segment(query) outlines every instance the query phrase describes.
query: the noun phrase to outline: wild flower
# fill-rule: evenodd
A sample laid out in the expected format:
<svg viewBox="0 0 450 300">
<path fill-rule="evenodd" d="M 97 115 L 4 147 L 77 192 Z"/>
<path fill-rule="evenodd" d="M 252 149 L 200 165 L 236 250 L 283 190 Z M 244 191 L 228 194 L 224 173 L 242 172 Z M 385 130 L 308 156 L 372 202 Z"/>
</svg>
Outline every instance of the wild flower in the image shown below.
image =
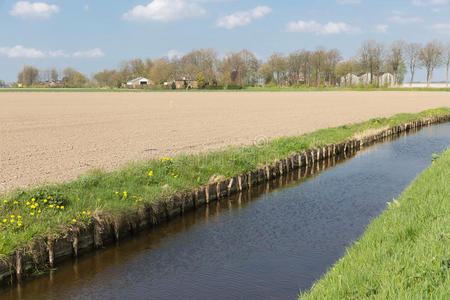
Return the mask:
<svg viewBox="0 0 450 300">
<path fill-rule="evenodd" d="M 154 174 L 152 169 L 151 171 L 149 171 L 148 175 L 149 177 L 153 177 Z"/>
<path fill-rule="evenodd" d="M 75 219 L 72 219 L 73 224 L 74 223 L 78 221 L 74 218 Z"/>
</svg>

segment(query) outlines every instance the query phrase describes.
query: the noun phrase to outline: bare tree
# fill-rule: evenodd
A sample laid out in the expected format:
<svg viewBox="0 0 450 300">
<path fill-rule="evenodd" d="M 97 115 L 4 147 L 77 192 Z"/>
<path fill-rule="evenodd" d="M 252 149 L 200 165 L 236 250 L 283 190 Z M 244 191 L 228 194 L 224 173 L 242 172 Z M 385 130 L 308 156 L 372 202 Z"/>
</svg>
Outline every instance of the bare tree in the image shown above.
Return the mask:
<svg viewBox="0 0 450 300">
<path fill-rule="evenodd" d="M 328 81 L 330 86 L 335 86 L 336 84 L 336 78 L 335 73 L 334 71 L 339 63 L 342 59 L 341 52 L 337 49 L 332 49 L 328 51 L 327 50 L 326 56 L 325 75 L 325 80 Z"/>
<path fill-rule="evenodd" d="M 323 47 L 319 47 L 312 53 L 311 60 L 311 64 L 313 71 L 315 75 L 315 87 L 319 87 L 321 83 L 322 72 L 325 67 L 326 62 L 327 54 L 324 48 Z"/>
<path fill-rule="evenodd" d="M 379 75 L 383 61 L 383 57 L 384 45 L 373 40 L 369 40 L 364 42 L 358 52 L 358 59 L 361 67 L 364 72 L 370 74 L 370 83 L 373 84 L 374 77 Z"/>
<path fill-rule="evenodd" d="M 420 68 L 421 66 L 419 56 L 420 53 L 422 48 L 422 45 L 418 43 L 409 43 L 405 45 L 405 53 L 406 63 L 409 69 L 411 77 L 410 80 L 410 86 L 411 88 L 414 80 L 414 78 L 416 69 Z"/>
<path fill-rule="evenodd" d="M 59 78 L 59 76 L 58 71 L 54 68 L 53 67 L 50 71 L 50 73 L 51 81 L 56 82 Z"/>
<path fill-rule="evenodd" d="M 427 73 L 427 87 L 430 87 L 432 76 L 435 69 L 440 66 L 444 63 L 443 58 L 444 48 L 441 42 L 437 40 L 435 40 L 425 45 L 425 47 L 420 51 L 419 55 L 419 59 L 423 65 L 426 69 Z"/>
<path fill-rule="evenodd" d="M 445 56 L 444 54 L 446 69 L 446 87 L 450 86 L 449 85 L 449 77 L 450 59 L 450 44 L 449 42 L 446 46 L 445 51 Z"/>
<path fill-rule="evenodd" d="M 401 40 L 397 41 L 396 41 L 391 45 L 389 50 L 387 54 L 387 61 L 386 61 L 388 65 L 393 72 L 393 76 L 394 86 L 398 86 L 398 73 L 400 65 L 403 63 L 403 53 L 405 46 L 405 42 Z"/>
<path fill-rule="evenodd" d="M 31 66 L 27 66 L 25 65 L 23 69 L 18 75 L 18 82 L 24 85 L 25 86 L 31 86 L 38 83 L 39 81 L 39 71 L 38 69 Z"/>
<path fill-rule="evenodd" d="M 277 86 L 281 84 L 284 79 L 287 72 L 287 61 L 286 57 L 279 53 L 274 53 L 268 58 L 267 63 L 275 78 Z"/>
</svg>

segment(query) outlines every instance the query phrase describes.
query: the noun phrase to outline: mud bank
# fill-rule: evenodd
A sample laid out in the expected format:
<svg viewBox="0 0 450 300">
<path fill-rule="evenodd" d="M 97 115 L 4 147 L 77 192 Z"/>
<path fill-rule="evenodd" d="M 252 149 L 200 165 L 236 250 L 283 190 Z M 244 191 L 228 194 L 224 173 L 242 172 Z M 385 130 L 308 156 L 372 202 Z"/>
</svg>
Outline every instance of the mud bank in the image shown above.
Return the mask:
<svg viewBox="0 0 450 300">
<path fill-rule="evenodd" d="M 0 282 L 5 285 L 20 281 L 31 275 L 56 267 L 59 263 L 77 257 L 83 253 L 95 250 L 117 242 L 144 229 L 152 227 L 181 215 L 186 211 L 194 209 L 267 182 L 287 174 L 298 173 L 300 177 L 309 172 L 322 169 L 326 165 L 333 165 L 339 157 L 347 158 L 360 149 L 380 140 L 424 126 L 449 121 L 450 115 L 419 121 L 411 122 L 390 128 L 373 135 L 302 152 L 247 173 L 199 187 L 189 192 L 176 194 L 167 199 L 161 200 L 156 208 L 148 204 L 138 208 L 131 214 L 116 216 L 99 213 L 94 214 L 89 225 L 82 227 L 72 226 L 57 236 L 51 236 L 44 239 L 35 239 L 30 247 L 17 250 L 14 254 L 0 263 Z M 291 172 L 295 170 L 300 172 Z"/>
</svg>

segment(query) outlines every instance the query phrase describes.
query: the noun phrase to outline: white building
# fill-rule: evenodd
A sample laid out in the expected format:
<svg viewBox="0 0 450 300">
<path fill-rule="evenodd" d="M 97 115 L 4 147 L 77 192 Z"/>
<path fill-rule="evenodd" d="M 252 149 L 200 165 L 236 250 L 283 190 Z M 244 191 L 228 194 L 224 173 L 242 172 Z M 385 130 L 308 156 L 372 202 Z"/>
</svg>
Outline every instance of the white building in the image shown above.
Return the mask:
<svg viewBox="0 0 450 300">
<path fill-rule="evenodd" d="M 129 87 L 133 87 L 134 88 L 142 86 L 146 86 L 150 84 L 150 80 L 147 79 L 143 77 L 139 77 L 139 78 L 134 79 L 130 81 L 128 81 L 126 85 Z"/>
</svg>

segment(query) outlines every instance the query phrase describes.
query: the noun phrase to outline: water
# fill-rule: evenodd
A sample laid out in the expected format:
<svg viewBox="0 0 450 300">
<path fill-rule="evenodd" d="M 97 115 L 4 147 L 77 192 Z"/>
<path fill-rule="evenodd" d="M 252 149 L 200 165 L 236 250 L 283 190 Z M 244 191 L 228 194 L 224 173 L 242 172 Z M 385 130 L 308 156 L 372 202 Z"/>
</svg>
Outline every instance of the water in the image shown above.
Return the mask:
<svg viewBox="0 0 450 300">
<path fill-rule="evenodd" d="M 1 299 L 253 299 L 295 299 L 301 290 L 308 289 L 345 253 L 345 249 L 361 236 L 368 224 L 386 208 L 386 202 L 398 197 L 420 172 L 430 165 L 432 153 L 443 152 L 450 144 L 450 123 L 422 129 L 414 134 L 405 135 L 391 142 L 376 145 L 358 153 L 351 159 L 311 176 L 305 176 L 323 165 L 293 173 L 286 177 L 187 214 L 183 217 L 126 241 L 117 246 L 86 255 L 75 262 L 64 265 L 59 270 L 24 283 L 0 294 Z"/>
</svg>

